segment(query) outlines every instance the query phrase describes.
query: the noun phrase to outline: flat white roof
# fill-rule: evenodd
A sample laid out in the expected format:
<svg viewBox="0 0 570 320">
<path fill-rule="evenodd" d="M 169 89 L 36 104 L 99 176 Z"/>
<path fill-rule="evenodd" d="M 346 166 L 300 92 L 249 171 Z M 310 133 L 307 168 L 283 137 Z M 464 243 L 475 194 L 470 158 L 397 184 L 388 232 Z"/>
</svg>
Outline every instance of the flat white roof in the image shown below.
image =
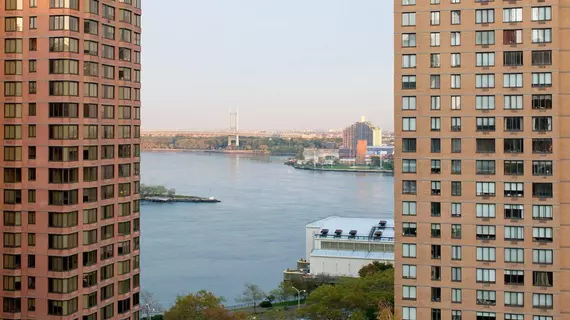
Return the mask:
<svg viewBox="0 0 570 320">
<path fill-rule="evenodd" d="M 342 217 L 336 216 L 332 216 L 307 224 L 307 228 L 329 229 L 329 235 L 334 235 L 335 231 L 338 229 L 342 230 L 342 236 L 349 236 L 351 230 L 356 230 L 357 232 L 356 236 L 360 237 L 364 236 L 366 237 L 370 235 L 373 228 L 379 227 L 380 221 L 387 221 L 386 227 L 382 231 L 382 237 L 393 238 L 394 236 L 394 219 L 356 218 Z"/>
</svg>

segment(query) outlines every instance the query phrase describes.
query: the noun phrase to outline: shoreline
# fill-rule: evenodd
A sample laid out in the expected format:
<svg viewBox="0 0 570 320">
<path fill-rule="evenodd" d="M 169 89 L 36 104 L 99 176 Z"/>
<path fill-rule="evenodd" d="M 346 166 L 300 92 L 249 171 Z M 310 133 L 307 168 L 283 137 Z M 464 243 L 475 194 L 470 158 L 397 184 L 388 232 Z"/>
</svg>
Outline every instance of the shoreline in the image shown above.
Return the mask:
<svg viewBox="0 0 570 320">
<path fill-rule="evenodd" d="M 142 149 L 141 152 L 171 152 L 180 153 L 185 152 L 206 153 L 210 153 L 231 154 L 241 154 L 270 155 L 270 152 L 261 151 L 255 150 L 214 150 L 192 149 L 180 149 L 158 148 L 152 148 L 148 149 Z"/>
<path fill-rule="evenodd" d="M 381 169 L 365 169 L 351 168 L 343 169 L 335 168 L 331 168 L 317 167 L 319 168 L 309 167 L 299 166 L 293 165 L 293 168 L 300 170 L 312 171 L 327 172 L 339 172 L 362 173 L 380 173 L 385 174 L 392 175 L 395 173 L 391 170 Z"/>
</svg>

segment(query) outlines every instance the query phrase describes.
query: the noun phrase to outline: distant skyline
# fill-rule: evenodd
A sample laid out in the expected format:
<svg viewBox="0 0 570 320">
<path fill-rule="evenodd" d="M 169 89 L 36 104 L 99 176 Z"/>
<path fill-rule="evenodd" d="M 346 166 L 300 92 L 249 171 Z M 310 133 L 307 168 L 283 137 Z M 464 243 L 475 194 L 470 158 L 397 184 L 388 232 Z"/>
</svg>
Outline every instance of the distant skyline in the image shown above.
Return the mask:
<svg viewBox="0 0 570 320">
<path fill-rule="evenodd" d="M 337 129 L 358 121 L 363 114 L 369 121 L 386 130 L 393 130 L 393 10 L 391 1 L 363 0 L 298 0 L 278 1 L 256 0 L 171 0 L 166 8 L 161 1 L 144 1 L 143 31 L 143 100 L 142 117 L 144 130 L 219 130 L 229 127 L 229 109 L 239 109 L 241 130 Z"/>
</svg>

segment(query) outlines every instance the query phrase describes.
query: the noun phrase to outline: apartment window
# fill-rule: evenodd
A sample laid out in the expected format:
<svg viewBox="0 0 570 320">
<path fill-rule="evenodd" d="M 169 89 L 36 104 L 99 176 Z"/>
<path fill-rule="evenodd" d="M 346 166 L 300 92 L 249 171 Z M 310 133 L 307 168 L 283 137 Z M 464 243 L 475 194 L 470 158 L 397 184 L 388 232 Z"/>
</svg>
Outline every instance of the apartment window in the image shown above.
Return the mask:
<svg viewBox="0 0 570 320">
<path fill-rule="evenodd" d="M 416 45 L 416 34 L 414 33 L 404 33 L 406 34 L 402 34 L 402 47 L 415 47 Z"/>
<path fill-rule="evenodd" d="M 441 267 L 439 266 L 432 266 L 431 269 L 431 279 L 434 280 L 440 281 L 441 279 Z"/>
<path fill-rule="evenodd" d="M 462 280 L 462 269 L 459 267 L 452 267 L 451 270 L 451 278 L 453 282 L 461 282 Z"/>
<path fill-rule="evenodd" d="M 416 13 L 414 12 L 410 12 L 412 13 L 402 13 L 402 26 L 415 26 L 416 24 Z"/>
<path fill-rule="evenodd" d="M 552 19 L 552 10 L 550 6 L 542 6 L 540 7 L 532 7 L 531 12 L 531 20 L 534 21 L 548 21 Z"/>
<path fill-rule="evenodd" d="M 485 175 L 494 175 L 495 173 L 496 168 L 495 161 L 493 160 L 476 160 L 476 174 Z"/>
<path fill-rule="evenodd" d="M 49 26 L 50 30 L 67 30 L 72 31 L 79 32 L 79 21 L 78 17 L 61 15 L 62 16 L 50 16 L 49 22 Z"/>
<path fill-rule="evenodd" d="M 533 131 L 552 131 L 552 117 L 546 117 L 542 116 L 544 117 L 534 117 L 532 118 L 533 124 Z"/>
<path fill-rule="evenodd" d="M 415 89 L 416 87 L 416 76 L 409 76 L 407 75 L 402 77 L 402 89 Z"/>
<path fill-rule="evenodd" d="M 553 272 L 539 271 L 533 271 L 533 286 L 553 287 Z"/>
<path fill-rule="evenodd" d="M 533 183 L 533 197 L 546 198 L 552 198 L 553 196 L 553 184 L 551 183 Z"/>
<path fill-rule="evenodd" d="M 476 195 L 479 196 L 495 196 L 495 182 L 477 182 L 476 185 Z"/>
<path fill-rule="evenodd" d="M 476 77 L 476 88 L 494 88 L 495 86 L 495 75 L 493 74 L 477 74 Z"/>
<path fill-rule="evenodd" d="M 406 237 L 416 237 L 417 235 L 417 225 L 416 223 L 412 223 L 404 222 L 402 225 L 402 235 Z"/>
<path fill-rule="evenodd" d="M 402 172 L 405 173 L 415 173 L 416 171 L 416 160 L 412 160 L 404 159 L 402 161 Z"/>
<path fill-rule="evenodd" d="M 451 53 L 450 56 L 450 63 L 451 67 L 460 67 L 461 65 L 461 54 L 459 53 Z"/>
<path fill-rule="evenodd" d="M 495 117 L 477 117 L 476 120 L 476 130 L 479 131 L 495 131 Z"/>
<path fill-rule="evenodd" d="M 417 312 L 415 307 L 403 307 L 402 310 L 402 320 L 417 320 Z"/>
<path fill-rule="evenodd" d="M 545 28 L 546 29 L 532 29 L 532 43 L 548 43 L 552 42 L 552 29 L 548 28 L 549 29 Z"/>
<path fill-rule="evenodd" d="M 404 96 L 406 97 L 402 97 L 402 110 L 416 110 L 416 97 L 414 96 Z"/>
<path fill-rule="evenodd" d="M 451 32 L 450 34 L 450 38 L 451 42 L 450 45 L 453 46 L 460 46 L 461 44 L 461 33 L 459 32 Z"/>
<path fill-rule="evenodd" d="M 509 110 L 522 110 L 523 108 L 523 96 L 521 95 L 505 95 L 504 98 L 504 109 Z M 520 121 L 520 127 L 522 131 L 522 121 Z"/>
<path fill-rule="evenodd" d="M 476 239 L 481 240 L 495 240 L 496 238 L 496 226 L 479 225 L 477 226 L 476 227 Z"/>
<path fill-rule="evenodd" d="M 431 123 L 431 131 L 440 131 L 441 127 L 441 118 L 439 117 L 431 117 L 430 121 Z"/>
<path fill-rule="evenodd" d="M 476 315 L 476 320 L 496 320 L 496 314 L 492 312 L 477 312 Z"/>
<path fill-rule="evenodd" d="M 495 44 L 495 31 L 476 31 L 476 44 L 479 45 L 491 45 Z"/>
<path fill-rule="evenodd" d="M 452 25 L 456 25 L 461 24 L 461 11 L 459 10 L 452 10 L 451 13 L 451 23 Z"/>
<path fill-rule="evenodd" d="M 100 55 L 104 58 L 114 60 L 115 58 L 115 48 L 112 46 L 107 45 L 103 44 L 102 47 L 102 55 Z"/>
<path fill-rule="evenodd" d="M 432 11 L 430 14 L 430 25 L 434 26 L 439 25 L 440 25 L 440 12 L 438 11 Z"/>
<path fill-rule="evenodd" d="M 503 53 L 504 57 L 504 58 L 503 62 L 504 66 L 522 66 L 523 64 L 523 52 L 521 51 L 506 51 Z"/>
<path fill-rule="evenodd" d="M 461 174 L 461 168 L 462 168 L 461 164 L 461 160 L 451 160 L 451 173 L 454 174 Z"/>
<path fill-rule="evenodd" d="M 454 239 L 461 239 L 462 235 L 462 228 L 460 224 L 452 224 L 451 227 L 451 238 Z"/>
<path fill-rule="evenodd" d="M 523 205 L 509 204 L 505 204 L 504 207 L 504 213 L 505 219 L 523 219 L 524 217 L 524 207 Z"/>
<path fill-rule="evenodd" d="M 115 28 L 109 25 L 102 24 L 102 34 L 103 38 L 111 40 L 115 40 Z"/>
<path fill-rule="evenodd" d="M 549 227 L 533 227 L 533 241 L 540 242 L 552 242 L 553 240 L 553 228 Z"/>
<path fill-rule="evenodd" d="M 509 23 L 522 22 L 523 20 L 523 9 L 521 8 L 507 8 L 503 9 L 503 22 Z"/>
<path fill-rule="evenodd" d="M 461 88 L 461 75 L 457 75 L 453 74 L 455 75 L 451 75 L 451 88 L 453 89 L 457 89 Z"/>
<path fill-rule="evenodd" d="M 451 195 L 454 196 L 461 196 L 462 190 L 462 186 L 460 181 L 452 181 L 451 184 Z"/>
<path fill-rule="evenodd" d="M 439 181 L 432 181 L 431 184 L 431 194 L 434 195 L 441 195 L 441 182 Z"/>
<path fill-rule="evenodd" d="M 520 292 L 511 292 L 508 291 L 504 292 L 504 304 L 505 306 L 514 307 L 520 307 L 524 306 L 524 293 Z"/>
<path fill-rule="evenodd" d="M 460 217 L 461 215 L 461 203 L 452 203 L 451 206 L 451 213 L 452 217 Z"/>
<path fill-rule="evenodd" d="M 495 291 L 483 290 L 477 290 L 476 292 L 477 300 L 477 304 L 480 305 L 495 305 L 496 303 L 496 293 Z"/>
<path fill-rule="evenodd" d="M 537 73 L 532 73 L 532 86 L 535 87 L 551 87 L 552 85 L 552 73 L 548 72 L 541 72 Z"/>
<path fill-rule="evenodd" d="M 441 79 L 440 75 L 431 75 L 430 78 L 430 88 L 433 89 L 439 89 L 440 87 L 441 82 L 440 78 Z"/>
<path fill-rule="evenodd" d="M 441 108 L 441 97 L 439 96 L 431 96 L 430 99 L 430 109 L 433 110 L 440 110 Z"/>
<path fill-rule="evenodd" d="M 523 42 L 523 31 L 519 29 L 520 30 L 504 30 L 503 33 L 503 44 L 507 45 L 511 45 L 520 44 Z"/>
<path fill-rule="evenodd" d="M 552 153 L 553 151 L 552 139 L 543 138 L 541 139 L 533 139 L 532 142 L 533 149 L 533 153 Z"/>
<path fill-rule="evenodd" d="M 431 216 L 437 217 L 441 216 L 441 203 L 439 202 L 431 202 Z"/>
<path fill-rule="evenodd" d="M 495 53 L 493 52 L 489 52 L 485 53 L 476 53 L 476 66 L 479 67 L 491 67 L 495 65 Z"/>
<path fill-rule="evenodd" d="M 533 308 L 552 309 L 553 307 L 553 295 L 551 294 L 533 293 Z"/>
<path fill-rule="evenodd" d="M 479 267 L 476 271 L 476 281 L 479 283 L 495 283 L 496 281 L 496 270 L 494 269 L 479 269 Z"/>
<path fill-rule="evenodd" d="M 517 183 L 505 182 L 504 185 L 504 196 L 507 197 L 523 197 L 524 195 L 524 183 Z"/>
<path fill-rule="evenodd" d="M 440 238 L 441 236 L 441 224 L 433 224 L 432 222 L 431 227 L 431 237 L 434 238 Z"/>
<path fill-rule="evenodd" d="M 404 117 L 406 118 L 402 118 L 402 121 L 403 131 L 416 131 L 416 118 L 410 118 Z"/>
<path fill-rule="evenodd" d="M 414 138 L 403 138 L 402 141 L 402 152 L 416 152 L 416 139 Z"/>
<path fill-rule="evenodd" d="M 461 96 L 451 96 L 451 110 L 461 110 Z"/>
<path fill-rule="evenodd" d="M 524 227 L 506 226 L 504 228 L 504 238 L 505 240 L 516 241 L 520 241 L 524 240 Z"/>
<path fill-rule="evenodd" d="M 494 153 L 495 151 L 495 139 L 476 139 L 476 152 L 479 153 Z"/>
<path fill-rule="evenodd" d="M 524 175 L 524 162 L 521 160 L 505 160 L 504 163 L 504 174 L 507 175 Z"/>
<path fill-rule="evenodd" d="M 477 9 L 476 12 L 476 23 L 479 24 L 485 24 L 494 23 L 495 21 L 495 13 L 494 9 Z"/>
<path fill-rule="evenodd" d="M 506 73 L 502 76 L 504 76 L 504 80 L 503 85 L 504 88 L 522 88 L 523 86 L 523 74 L 521 73 Z"/>
<path fill-rule="evenodd" d="M 550 50 L 543 50 L 539 51 L 532 51 L 532 65 L 535 66 L 539 66 L 552 65 L 552 51 Z"/>
<path fill-rule="evenodd" d="M 431 258 L 434 259 L 441 259 L 441 245 L 431 245 Z"/>
<path fill-rule="evenodd" d="M 452 246 L 451 249 L 451 259 L 454 260 L 461 260 L 462 258 L 462 247 L 460 246 Z"/>
<path fill-rule="evenodd" d="M 462 148 L 461 147 L 461 139 L 459 138 L 452 138 L 451 141 L 451 152 L 454 153 L 461 153 Z"/>
<path fill-rule="evenodd" d="M 533 252 L 533 263 L 536 264 L 552 264 L 553 262 L 553 252 L 552 250 L 542 249 L 534 249 Z"/>
<path fill-rule="evenodd" d="M 417 189 L 416 185 L 416 181 L 404 180 L 402 183 L 403 188 L 402 191 L 403 194 L 416 194 Z"/>
<path fill-rule="evenodd" d="M 416 277 L 416 268 L 418 268 L 414 265 L 408 265 L 404 264 L 403 266 L 402 264 L 402 277 L 406 279 L 415 279 Z"/>
<path fill-rule="evenodd" d="M 22 53 L 23 41 L 22 39 L 5 39 L 5 53 Z"/>
<path fill-rule="evenodd" d="M 553 217 L 553 209 L 551 205 L 533 205 L 533 219 L 538 220 L 551 220 Z"/>
<path fill-rule="evenodd" d="M 433 47 L 439 47 L 440 45 L 440 33 L 438 32 L 431 32 L 430 35 L 430 46 Z"/>
<path fill-rule="evenodd" d="M 416 256 L 416 244 L 404 244 L 406 243 L 402 244 L 403 253 L 403 257 L 410 258 L 415 258 Z"/>
<path fill-rule="evenodd" d="M 504 251 L 504 262 L 509 263 L 524 263 L 524 249 L 516 248 L 505 248 Z"/>
<path fill-rule="evenodd" d="M 507 153 L 523 153 L 524 151 L 524 143 L 523 139 L 504 139 L 504 152 Z"/>
<path fill-rule="evenodd" d="M 508 285 L 524 285 L 524 271 L 518 270 L 504 270 L 504 283 Z"/>
</svg>

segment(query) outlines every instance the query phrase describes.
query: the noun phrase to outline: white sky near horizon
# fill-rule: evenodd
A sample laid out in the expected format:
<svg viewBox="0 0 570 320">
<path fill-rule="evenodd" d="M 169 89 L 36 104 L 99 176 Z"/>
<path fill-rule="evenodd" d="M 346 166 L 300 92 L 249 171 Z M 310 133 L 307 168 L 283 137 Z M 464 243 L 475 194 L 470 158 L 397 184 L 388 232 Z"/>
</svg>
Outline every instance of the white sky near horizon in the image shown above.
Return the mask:
<svg viewBox="0 0 570 320">
<path fill-rule="evenodd" d="M 344 127 L 359 120 L 362 115 L 385 130 L 393 130 L 393 1 L 382 0 L 143 0 L 142 110 L 143 130 L 220 130 L 228 128 L 230 109 L 239 109 L 240 129 L 249 130 L 331 129 Z"/>
</svg>

